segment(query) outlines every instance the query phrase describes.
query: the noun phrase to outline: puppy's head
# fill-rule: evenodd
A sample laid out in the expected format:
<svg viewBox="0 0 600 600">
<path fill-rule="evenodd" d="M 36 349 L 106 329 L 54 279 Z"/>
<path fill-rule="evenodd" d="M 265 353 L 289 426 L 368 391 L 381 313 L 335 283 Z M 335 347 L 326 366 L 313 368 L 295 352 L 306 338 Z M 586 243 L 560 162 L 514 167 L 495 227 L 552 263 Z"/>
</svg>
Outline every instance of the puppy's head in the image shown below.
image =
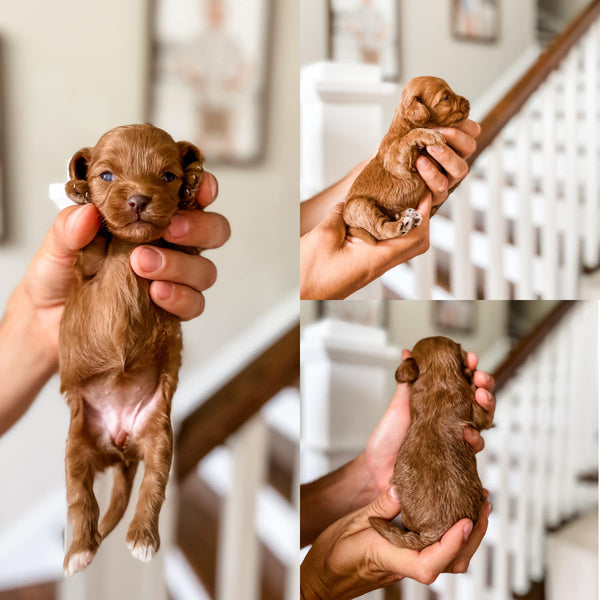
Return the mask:
<svg viewBox="0 0 600 600">
<path fill-rule="evenodd" d="M 196 194 L 204 175 L 203 158 L 198 148 L 188 142 L 176 142 L 166 132 L 150 124 L 120 126 L 105 133 L 94 147 L 81 149 L 72 157 L 69 167 L 70 178 L 65 187 L 67 195 L 74 201 L 80 204 L 90 202 L 96 205 L 109 231 L 119 238 L 138 243 L 146 243 L 159 238 L 164 234 L 177 210 L 196 207 Z"/>
<path fill-rule="evenodd" d="M 441 78 L 425 76 L 411 79 L 406 85 L 403 91 L 400 103 L 396 112 L 396 117 L 405 120 L 413 127 L 453 126 L 467 118 L 469 114 L 470 105 L 467 99 L 454 93 L 448 84 Z"/>
<path fill-rule="evenodd" d="M 396 381 L 413 383 L 420 376 L 429 371 L 435 373 L 436 377 L 445 378 L 454 373 L 462 373 L 466 380 L 471 384 L 473 374 L 467 363 L 467 355 L 460 345 L 449 338 L 441 336 L 435 336 L 420 340 L 413 348 L 411 357 L 406 359 L 401 363 L 396 372 Z"/>
</svg>

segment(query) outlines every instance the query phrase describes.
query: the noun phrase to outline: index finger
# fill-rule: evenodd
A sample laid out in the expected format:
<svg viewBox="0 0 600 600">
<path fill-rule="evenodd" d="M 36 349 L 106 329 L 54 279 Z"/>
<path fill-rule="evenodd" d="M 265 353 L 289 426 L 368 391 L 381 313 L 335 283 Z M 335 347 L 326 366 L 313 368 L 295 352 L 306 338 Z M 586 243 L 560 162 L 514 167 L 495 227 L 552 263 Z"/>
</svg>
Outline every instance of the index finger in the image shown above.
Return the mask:
<svg viewBox="0 0 600 600">
<path fill-rule="evenodd" d="M 480 135 L 481 131 L 481 125 L 477 122 L 470 119 L 467 119 L 454 126 L 457 129 L 459 129 L 471 137 L 476 138 Z"/>
<path fill-rule="evenodd" d="M 218 195 L 218 182 L 216 178 L 212 173 L 205 171 L 204 177 L 198 189 L 196 198 L 200 207 L 201 208 L 205 208 L 214 202 Z"/>
</svg>

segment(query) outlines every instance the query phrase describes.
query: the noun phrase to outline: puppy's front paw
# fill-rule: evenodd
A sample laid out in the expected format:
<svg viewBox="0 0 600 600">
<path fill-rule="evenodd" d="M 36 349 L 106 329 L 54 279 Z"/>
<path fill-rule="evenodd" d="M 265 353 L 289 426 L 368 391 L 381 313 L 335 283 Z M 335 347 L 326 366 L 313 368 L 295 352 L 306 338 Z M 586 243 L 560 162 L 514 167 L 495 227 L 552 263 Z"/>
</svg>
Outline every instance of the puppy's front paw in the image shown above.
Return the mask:
<svg viewBox="0 0 600 600">
<path fill-rule="evenodd" d="M 64 576 L 68 577 L 86 568 L 92 561 L 96 552 L 91 550 L 84 550 L 77 552 L 68 552 L 64 560 L 63 567 Z"/>
<path fill-rule="evenodd" d="M 444 137 L 438 132 L 433 130 L 427 130 L 427 132 L 420 136 L 424 146 L 445 145 L 446 141 Z"/>
<path fill-rule="evenodd" d="M 149 562 L 159 549 L 160 544 L 160 540 L 158 532 L 155 528 L 151 527 L 137 526 L 132 523 L 129 529 L 126 540 L 128 548 L 133 557 L 143 562 Z"/>
<path fill-rule="evenodd" d="M 402 236 L 407 234 L 411 230 L 415 228 L 421 224 L 422 220 L 422 216 L 419 212 L 412 208 L 408 208 L 400 214 L 397 220 L 398 226 L 398 235 Z"/>
</svg>

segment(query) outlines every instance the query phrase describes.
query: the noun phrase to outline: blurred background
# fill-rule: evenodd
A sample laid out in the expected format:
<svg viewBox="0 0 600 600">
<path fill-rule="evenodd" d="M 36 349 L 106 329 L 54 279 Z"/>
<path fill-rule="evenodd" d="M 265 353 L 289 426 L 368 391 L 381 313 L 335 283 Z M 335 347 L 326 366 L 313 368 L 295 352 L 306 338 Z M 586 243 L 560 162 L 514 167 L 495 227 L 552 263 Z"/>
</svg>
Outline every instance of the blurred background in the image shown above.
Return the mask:
<svg viewBox="0 0 600 600">
<path fill-rule="evenodd" d="M 395 586 L 366 595 L 371 600 L 469 600 L 494 599 L 561 600 L 571 597 L 594 599 L 598 597 L 598 303 L 561 301 L 509 302 L 445 301 L 430 302 L 390 301 L 302 302 L 301 373 L 301 483 L 311 481 L 353 459 L 364 449 L 367 439 L 388 406 L 396 386 L 394 372 L 400 362 L 402 348 L 411 349 L 419 339 L 433 335 L 448 336 L 479 357 L 479 369 L 495 375 L 497 408 L 493 428 L 483 433 L 486 449 L 476 456 L 480 477 L 493 506 L 488 530 L 465 575 L 443 575 L 430 587 L 408 579 Z"/>
<path fill-rule="evenodd" d="M 424 255 L 392 270 L 355 297 L 411 299 L 556 299 L 596 298 L 600 293 L 600 247 L 599 122 L 600 4 L 595 0 L 447 0 L 443 2 L 399 0 L 308 0 L 301 2 L 301 199 L 306 200 L 346 175 L 350 169 L 373 154 L 388 128 L 404 84 L 414 76 L 429 75 L 444 77 L 455 92 L 471 100 L 471 117 L 482 124 L 477 153 L 470 158 L 471 172 L 431 222 L 431 250 Z"/>
<path fill-rule="evenodd" d="M 161 520 L 163 547 L 150 566 L 131 559 L 124 542 L 130 514 L 102 546 L 91 568 L 60 586 L 66 509 L 64 498 L 64 449 L 69 415 L 55 376 L 23 419 L 0 440 L 0 599 L 18 598 L 236 598 L 242 584 L 250 598 L 281 598 L 295 588 L 296 528 L 293 482 L 296 475 L 298 406 L 297 197 L 299 136 L 297 103 L 288 101 L 298 95 L 298 6 L 279 0 L 244 2 L 240 0 L 115 1 L 84 3 L 67 0 L 49 2 L 0 0 L 1 200 L 0 313 L 58 212 L 48 196 L 48 184 L 66 181 L 68 159 L 81 147 L 94 144 L 103 132 L 117 125 L 149 121 L 167 129 L 177 139 L 195 141 L 207 156 L 206 166 L 218 179 L 221 193 L 213 208 L 231 221 L 232 238 L 224 248 L 206 253 L 220 271 L 216 285 L 206 293 L 206 309 L 201 317 L 184 325 L 184 363 L 172 411 L 177 433 L 176 459 Z M 203 71 L 203 66 L 216 63 L 232 67 L 221 75 Z M 108 481 L 99 485 L 99 496 L 107 495 Z M 207 60 L 207 46 L 220 55 Z"/>
</svg>

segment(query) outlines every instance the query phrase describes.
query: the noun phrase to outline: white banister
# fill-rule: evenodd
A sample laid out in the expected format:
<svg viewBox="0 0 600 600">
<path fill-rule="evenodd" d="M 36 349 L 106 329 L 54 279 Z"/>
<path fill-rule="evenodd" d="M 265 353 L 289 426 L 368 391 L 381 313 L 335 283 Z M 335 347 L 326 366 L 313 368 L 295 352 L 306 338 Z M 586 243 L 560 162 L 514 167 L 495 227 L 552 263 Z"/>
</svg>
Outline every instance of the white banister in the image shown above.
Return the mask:
<svg viewBox="0 0 600 600">
<path fill-rule="evenodd" d="M 219 539 L 217 578 L 217 600 L 239 600 L 240 590 L 244 589 L 244 597 L 250 600 L 258 600 L 260 593 L 259 541 L 256 529 L 256 508 L 258 492 L 264 480 L 266 461 L 267 437 L 267 425 L 260 414 L 250 420 L 235 434 L 229 439 L 227 444 L 232 452 L 233 462 L 232 484 L 226 498 Z"/>
<path fill-rule="evenodd" d="M 541 248 L 543 260 L 544 287 L 542 297 L 548 299 L 558 298 L 558 270 L 559 266 L 558 255 L 559 238 L 557 229 L 558 211 L 555 171 L 556 155 L 556 129 L 557 125 L 556 114 L 556 74 L 552 73 L 542 87 L 541 91 L 543 106 L 543 140 L 542 144 L 543 160 L 543 167 L 542 190 L 545 208 L 543 225 L 541 229 Z"/>
<path fill-rule="evenodd" d="M 411 262 L 416 274 L 416 298 L 423 300 L 431 300 L 433 290 L 435 286 L 435 248 L 431 247 L 429 251 L 411 260 Z"/>
<path fill-rule="evenodd" d="M 533 271 L 531 258 L 535 252 L 533 241 L 534 233 L 532 223 L 532 200 L 533 194 L 531 168 L 531 153 L 532 149 L 530 105 L 528 102 L 523 108 L 517 118 L 518 133 L 517 138 L 517 183 L 520 211 L 519 216 L 516 220 L 516 243 L 519 250 L 520 266 L 520 275 L 516 291 L 516 299 L 529 299 L 534 297 L 533 286 Z"/>
<path fill-rule="evenodd" d="M 600 220 L 598 201 L 600 193 L 600 178 L 598 173 L 600 145 L 598 141 L 598 134 L 600 130 L 598 126 L 598 109 L 600 97 L 598 93 L 599 77 L 598 78 L 600 35 L 600 23 L 595 23 L 590 29 L 584 38 L 585 54 L 586 110 L 586 124 L 587 136 L 586 147 L 587 159 L 584 218 L 584 262 L 587 267 L 592 268 L 598 267 L 600 260 L 600 237 L 598 224 Z"/>
<path fill-rule="evenodd" d="M 475 277 L 474 266 L 471 259 L 471 232 L 473 228 L 473 210 L 470 195 L 471 191 L 470 180 L 466 178 L 453 194 L 450 203 L 452 214 L 452 219 L 455 225 L 454 230 L 454 245 L 455 251 L 451 256 L 451 292 L 456 298 L 467 299 L 476 299 Z"/>
<path fill-rule="evenodd" d="M 506 236 L 506 225 L 503 212 L 502 201 L 503 180 L 504 176 L 502 168 L 502 149 L 501 142 L 498 138 L 492 144 L 487 153 L 488 159 L 488 183 L 487 187 L 488 193 L 488 203 L 486 211 L 486 221 L 485 225 L 488 247 L 488 268 L 486 272 L 485 287 L 486 297 L 497 299 L 505 299 L 507 295 L 507 285 L 504 276 L 504 266 L 503 253 Z"/>
<path fill-rule="evenodd" d="M 581 214 L 579 210 L 579 188 L 577 174 L 577 144 L 575 136 L 578 106 L 577 99 L 578 49 L 577 45 L 566 58 L 562 69 L 565 92 L 565 101 L 564 106 L 566 130 L 567 134 L 564 139 L 566 150 L 565 194 L 566 202 L 564 218 L 567 224 L 567 234 L 564 238 L 565 270 L 564 292 L 561 296 L 565 298 L 576 298 L 578 294 L 578 284 L 580 268 L 579 257 L 579 233 L 581 226 Z"/>
</svg>

